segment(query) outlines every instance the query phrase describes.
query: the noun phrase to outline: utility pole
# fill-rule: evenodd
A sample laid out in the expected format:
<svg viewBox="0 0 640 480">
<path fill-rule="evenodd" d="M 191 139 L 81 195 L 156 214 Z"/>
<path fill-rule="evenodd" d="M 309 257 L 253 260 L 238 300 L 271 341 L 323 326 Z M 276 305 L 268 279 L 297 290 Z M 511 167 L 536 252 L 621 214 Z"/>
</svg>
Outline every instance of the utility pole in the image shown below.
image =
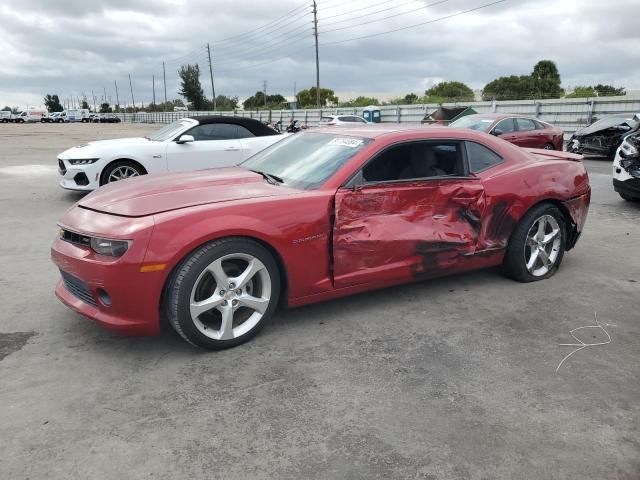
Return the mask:
<svg viewBox="0 0 640 480">
<path fill-rule="evenodd" d="M 116 102 L 118 105 L 118 110 L 120 107 L 120 95 L 118 95 L 118 83 L 115 79 L 113 82 L 114 86 L 115 84 L 116 90 Z"/>
<path fill-rule="evenodd" d="M 152 77 L 152 84 L 153 96 L 153 100 L 154 112 L 155 110 L 156 101 L 155 90 L 155 74 L 153 74 Z"/>
<path fill-rule="evenodd" d="M 263 90 L 264 104 L 266 108 L 267 102 L 267 80 L 263 80 Z"/>
<path fill-rule="evenodd" d="M 96 112 L 96 98 L 94 94 L 93 90 L 91 91 L 93 100 L 94 112 Z"/>
<path fill-rule="evenodd" d="M 167 94 L 166 83 L 166 79 L 165 62 L 162 63 L 163 71 L 163 76 L 164 96 L 164 107 L 166 107 L 167 101 Z"/>
<path fill-rule="evenodd" d="M 132 86 L 131 76 L 130 74 L 128 75 L 129 79 L 130 89 L 132 101 L 132 113 L 135 113 L 135 103 Z"/>
<path fill-rule="evenodd" d="M 104 102 L 102 103 L 109 103 L 107 98 L 106 89 L 103 85 L 104 98 Z"/>
<path fill-rule="evenodd" d="M 313 0 L 313 14 L 315 46 L 316 68 L 316 98 L 317 108 L 320 108 L 320 85 L 319 62 L 318 35 L 317 10 L 317 5 L 316 0 Z"/>
<path fill-rule="evenodd" d="M 212 68 L 212 64 L 210 47 L 209 43 L 207 43 L 207 47 L 208 59 L 210 74 L 211 83 L 213 100 L 213 106 L 214 112 L 216 109 L 216 97 L 215 92 L 213 75 Z"/>
</svg>

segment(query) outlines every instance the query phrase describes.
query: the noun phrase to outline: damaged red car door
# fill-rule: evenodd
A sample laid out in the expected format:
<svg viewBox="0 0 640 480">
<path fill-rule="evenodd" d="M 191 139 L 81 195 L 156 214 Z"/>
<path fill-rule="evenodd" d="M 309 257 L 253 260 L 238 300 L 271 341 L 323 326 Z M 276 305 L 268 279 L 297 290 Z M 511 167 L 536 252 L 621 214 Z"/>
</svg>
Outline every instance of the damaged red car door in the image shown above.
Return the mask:
<svg viewBox="0 0 640 480">
<path fill-rule="evenodd" d="M 459 170 L 463 166 L 447 165 L 446 157 L 438 160 L 443 169 L 438 168 L 434 177 L 367 182 L 364 176 L 361 184 L 341 188 L 336 192 L 333 240 L 333 271 L 335 288 L 340 288 L 365 283 L 404 281 L 435 276 L 447 271 L 463 269 L 465 261 L 472 256 L 477 243 L 484 212 L 485 199 L 483 186 L 479 178 L 463 175 Z"/>
</svg>

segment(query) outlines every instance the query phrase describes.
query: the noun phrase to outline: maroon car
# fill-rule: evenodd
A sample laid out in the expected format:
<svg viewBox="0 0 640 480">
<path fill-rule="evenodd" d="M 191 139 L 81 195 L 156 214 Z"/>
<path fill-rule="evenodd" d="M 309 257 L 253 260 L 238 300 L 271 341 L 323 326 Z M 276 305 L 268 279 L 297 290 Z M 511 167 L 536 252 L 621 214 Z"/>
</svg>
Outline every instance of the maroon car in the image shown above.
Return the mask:
<svg viewBox="0 0 640 480">
<path fill-rule="evenodd" d="M 464 128 L 490 133 L 509 142 L 522 147 L 562 151 L 564 131 L 561 129 L 540 120 L 511 114 L 493 114 L 476 114 L 463 117 L 450 124 L 451 127 Z"/>
</svg>

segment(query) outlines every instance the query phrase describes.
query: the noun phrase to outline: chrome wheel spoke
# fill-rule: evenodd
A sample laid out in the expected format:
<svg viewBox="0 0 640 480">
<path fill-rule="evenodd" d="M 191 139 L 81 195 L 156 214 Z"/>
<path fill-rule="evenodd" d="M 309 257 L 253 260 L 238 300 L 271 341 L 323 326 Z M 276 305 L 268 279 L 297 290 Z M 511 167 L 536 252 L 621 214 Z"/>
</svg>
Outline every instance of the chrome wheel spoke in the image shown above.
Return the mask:
<svg viewBox="0 0 640 480">
<path fill-rule="evenodd" d="M 545 235 L 546 227 L 547 223 L 545 218 L 544 217 L 538 220 L 538 227 L 536 235 L 536 239 L 541 242 Z"/>
<path fill-rule="evenodd" d="M 222 266 L 222 260 L 218 259 L 208 266 L 208 270 L 213 276 L 217 284 L 217 288 L 221 290 L 225 290 L 230 281 Z"/>
<path fill-rule="evenodd" d="M 551 233 L 545 235 L 543 239 L 542 240 L 542 244 L 546 245 L 553 241 L 558 235 L 560 233 L 560 229 L 558 228 L 556 229 L 554 228 Z"/>
<path fill-rule="evenodd" d="M 253 258 L 248 264 L 246 269 L 238 276 L 232 280 L 235 285 L 235 288 L 243 289 L 253 277 L 265 267 L 257 258 Z"/>
<path fill-rule="evenodd" d="M 218 309 L 220 311 L 222 319 L 220 328 L 219 333 L 220 340 L 226 340 L 234 338 L 233 329 L 234 308 L 227 302 L 225 305 L 221 305 Z"/>
<path fill-rule="evenodd" d="M 539 253 L 539 249 L 537 248 L 532 248 L 530 257 L 526 265 L 527 270 L 531 271 L 533 270 L 538 259 Z"/>
<path fill-rule="evenodd" d="M 223 301 L 223 297 L 218 295 L 214 295 L 209 298 L 201 301 L 191 301 L 190 307 L 190 311 L 193 318 L 197 318 L 203 313 L 219 307 Z"/>
<path fill-rule="evenodd" d="M 238 302 L 239 306 L 247 307 L 262 314 L 265 312 L 269 304 L 269 299 L 255 297 L 250 295 L 242 295 L 238 297 Z"/>
<path fill-rule="evenodd" d="M 538 255 L 542 262 L 544 266 L 548 269 L 552 268 L 553 263 L 550 258 L 546 251 L 542 248 L 541 247 L 538 251 Z"/>
</svg>

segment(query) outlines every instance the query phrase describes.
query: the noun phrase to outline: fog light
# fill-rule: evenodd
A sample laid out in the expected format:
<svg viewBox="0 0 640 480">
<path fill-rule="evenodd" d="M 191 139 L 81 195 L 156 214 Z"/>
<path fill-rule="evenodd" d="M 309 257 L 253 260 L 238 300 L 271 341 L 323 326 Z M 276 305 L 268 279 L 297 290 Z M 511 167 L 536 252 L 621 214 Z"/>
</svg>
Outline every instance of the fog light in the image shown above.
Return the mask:
<svg viewBox="0 0 640 480">
<path fill-rule="evenodd" d="M 96 292 L 98 297 L 98 298 L 103 305 L 107 306 L 111 306 L 112 302 L 111 298 L 108 293 L 104 290 L 99 288 Z"/>
<path fill-rule="evenodd" d="M 84 172 L 80 172 L 74 176 L 74 180 L 77 185 L 81 186 L 85 186 L 89 184 L 89 180 L 85 173 Z"/>
</svg>

